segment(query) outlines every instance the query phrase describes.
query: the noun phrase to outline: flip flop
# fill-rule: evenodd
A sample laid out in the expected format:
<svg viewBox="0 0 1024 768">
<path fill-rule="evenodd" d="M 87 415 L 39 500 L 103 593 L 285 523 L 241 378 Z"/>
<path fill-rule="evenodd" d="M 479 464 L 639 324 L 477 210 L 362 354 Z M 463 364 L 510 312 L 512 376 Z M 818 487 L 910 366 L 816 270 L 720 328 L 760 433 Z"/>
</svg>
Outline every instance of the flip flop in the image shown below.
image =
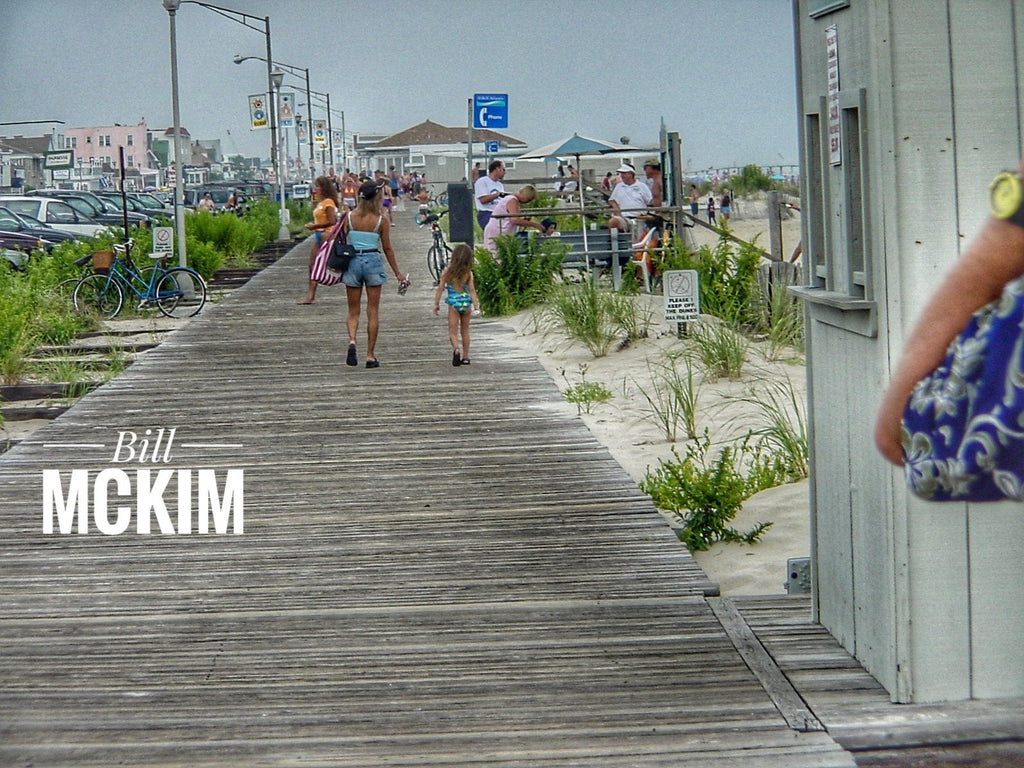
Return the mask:
<svg viewBox="0 0 1024 768">
<path fill-rule="evenodd" d="M 463 362 L 460 357 L 459 353 L 457 351 L 453 351 L 452 362 L 452 366 L 456 367 L 460 366 Z"/>
<path fill-rule="evenodd" d="M 358 366 L 358 361 L 356 344 L 350 342 L 348 349 L 346 360 L 346 364 L 350 366 Z"/>
<path fill-rule="evenodd" d="M 365 364 L 365 368 L 376 368 L 380 367 L 380 362 L 375 359 L 367 360 Z"/>
</svg>

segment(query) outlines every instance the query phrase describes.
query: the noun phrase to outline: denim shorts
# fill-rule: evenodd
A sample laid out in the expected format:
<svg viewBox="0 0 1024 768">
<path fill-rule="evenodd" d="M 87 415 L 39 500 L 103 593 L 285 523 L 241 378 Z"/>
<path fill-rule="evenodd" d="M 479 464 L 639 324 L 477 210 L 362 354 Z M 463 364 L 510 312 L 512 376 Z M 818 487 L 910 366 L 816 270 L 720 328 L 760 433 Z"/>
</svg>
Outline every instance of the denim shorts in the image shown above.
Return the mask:
<svg viewBox="0 0 1024 768">
<path fill-rule="evenodd" d="M 357 288 L 364 285 L 371 287 L 384 285 L 387 279 L 385 271 L 383 257 L 379 251 L 356 253 L 352 258 L 347 269 L 343 275 L 342 279 L 346 286 Z"/>
</svg>

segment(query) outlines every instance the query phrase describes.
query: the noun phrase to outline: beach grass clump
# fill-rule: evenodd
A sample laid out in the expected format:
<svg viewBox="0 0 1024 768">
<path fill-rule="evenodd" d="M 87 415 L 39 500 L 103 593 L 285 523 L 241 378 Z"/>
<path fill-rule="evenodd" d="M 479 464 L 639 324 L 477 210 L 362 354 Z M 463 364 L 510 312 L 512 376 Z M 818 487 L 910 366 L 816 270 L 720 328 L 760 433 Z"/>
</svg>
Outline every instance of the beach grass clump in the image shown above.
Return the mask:
<svg viewBox="0 0 1024 768">
<path fill-rule="evenodd" d="M 731 323 L 712 321 L 698 324 L 690 335 L 690 339 L 704 367 L 707 377 L 711 379 L 725 378 L 734 381 L 741 380 L 751 341 Z"/>
<path fill-rule="evenodd" d="M 583 344 L 595 358 L 606 356 L 614 345 L 621 341 L 625 335 L 620 322 L 613 293 L 599 288 L 590 280 L 577 284 L 562 284 L 548 298 L 542 311 L 547 331 L 565 337 L 568 341 Z"/>
<path fill-rule="evenodd" d="M 690 356 L 685 352 L 669 352 L 660 360 L 647 363 L 650 379 L 647 387 L 637 385 L 641 395 L 647 403 L 646 418 L 660 428 L 669 442 L 676 442 L 681 427 L 687 439 L 692 440 L 698 438 L 697 425 L 698 405 L 701 383 L 695 376 Z"/>
<path fill-rule="evenodd" d="M 753 443 L 761 456 L 771 456 L 774 464 L 772 471 L 781 478 L 783 483 L 801 480 L 809 476 L 809 447 L 804 409 L 793 385 L 788 379 L 756 381 L 746 394 L 728 400 L 753 406 L 761 425 L 746 432 L 746 440 Z"/>
</svg>

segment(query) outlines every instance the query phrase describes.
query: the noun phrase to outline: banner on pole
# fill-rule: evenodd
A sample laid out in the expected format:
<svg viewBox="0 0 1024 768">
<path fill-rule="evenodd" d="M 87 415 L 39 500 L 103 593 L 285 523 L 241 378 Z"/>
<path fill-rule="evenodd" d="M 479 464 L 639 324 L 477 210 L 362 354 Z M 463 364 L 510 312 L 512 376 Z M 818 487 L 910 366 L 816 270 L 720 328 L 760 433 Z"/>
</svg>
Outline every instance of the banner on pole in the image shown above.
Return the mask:
<svg viewBox="0 0 1024 768">
<path fill-rule="evenodd" d="M 279 126 L 282 128 L 291 128 L 295 127 L 294 92 L 280 92 L 280 103 Z"/>
<path fill-rule="evenodd" d="M 313 120 L 313 139 L 315 144 L 322 148 L 326 146 L 327 132 L 326 120 Z"/>
<path fill-rule="evenodd" d="M 251 129 L 258 129 L 267 128 L 269 125 L 266 99 L 264 94 L 258 94 L 249 96 L 249 105 L 251 120 Z"/>
</svg>

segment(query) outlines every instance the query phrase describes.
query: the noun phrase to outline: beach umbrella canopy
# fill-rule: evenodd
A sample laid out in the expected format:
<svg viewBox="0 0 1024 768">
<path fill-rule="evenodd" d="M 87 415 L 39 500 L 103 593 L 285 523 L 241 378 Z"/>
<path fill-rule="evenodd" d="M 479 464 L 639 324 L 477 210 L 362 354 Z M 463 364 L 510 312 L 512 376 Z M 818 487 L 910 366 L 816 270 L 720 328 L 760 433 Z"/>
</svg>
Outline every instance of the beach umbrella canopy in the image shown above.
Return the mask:
<svg viewBox="0 0 1024 768">
<path fill-rule="evenodd" d="M 578 158 L 583 155 L 599 155 L 613 152 L 630 151 L 638 151 L 636 147 L 585 137 L 575 133 L 570 137 L 538 148 L 521 155 L 518 159 L 532 159 L 553 158 L 562 155 L 576 155 L 578 166 Z"/>
</svg>

